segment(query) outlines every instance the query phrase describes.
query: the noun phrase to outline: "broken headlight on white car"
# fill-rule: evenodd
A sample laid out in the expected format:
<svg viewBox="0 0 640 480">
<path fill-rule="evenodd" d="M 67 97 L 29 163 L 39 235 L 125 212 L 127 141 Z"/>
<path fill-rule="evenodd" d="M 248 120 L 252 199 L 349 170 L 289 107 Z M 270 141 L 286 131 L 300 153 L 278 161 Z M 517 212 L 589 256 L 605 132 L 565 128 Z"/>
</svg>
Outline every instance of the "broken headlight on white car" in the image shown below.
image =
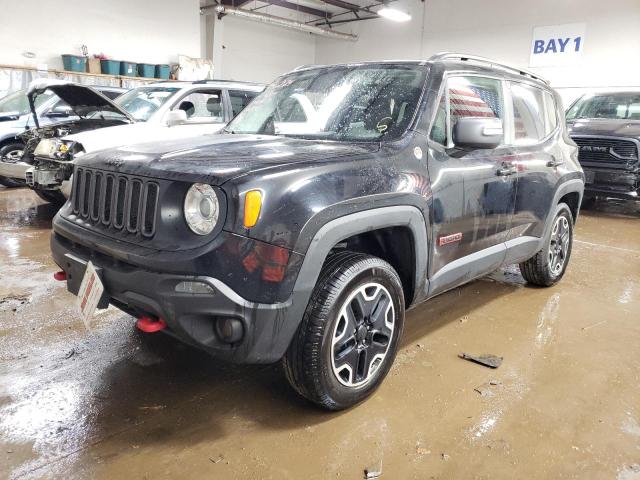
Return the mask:
<svg viewBox="0 0 640 480">
<path fill-rule="evenodd" d="M 44 157 L 56 160 L 69 161 L 78 149 L 76 142 L 63 140 L 56 138 L 43 138 L 37 145 L 34 152 L 34 156 Z"/>
</svg>

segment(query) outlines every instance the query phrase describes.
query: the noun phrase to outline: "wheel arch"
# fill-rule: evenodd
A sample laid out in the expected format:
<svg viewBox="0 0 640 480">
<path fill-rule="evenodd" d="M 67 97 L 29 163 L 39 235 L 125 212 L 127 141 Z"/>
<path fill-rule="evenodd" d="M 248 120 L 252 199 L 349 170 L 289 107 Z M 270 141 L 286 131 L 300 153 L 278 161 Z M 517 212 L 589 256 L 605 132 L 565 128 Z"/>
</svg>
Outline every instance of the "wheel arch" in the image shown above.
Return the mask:
<svg viewBox="0 0 640 480">
<path fill-rule="evenodd" d="M 561 183 L 556 190 L 550 211 L 548 212 L 545 224 L 544 234 L 541 238 L 540 244 L 540 248 L 544 245 L 551 232 L 553 221 L 556 215 L 557 207 L 560 203 L 567 203 L 572 213 L 574 224 L 576 222 L 584 191 L 584 181 L 580 178 L 572 178 Z"/>
<path fill-rule="evenodd" d="M 19 143 L 23 145 L 24 145 L 24 142 L 19 139 L 16 135 L 12 136 L 8 136 L 0 138 L 0 148 L 6 145 L 13 143 Z"/>
<path fill-rule="evenodd" d="M 309 245 L 294 288 L 294 292 L 311 292 L 315 286 L 321 267 L 330 253 L 337 248 L 352 248 L 356 251 L 377 256 L 389 262 L 398 272 L 403 282 L 403 287 L 409 290 L 405 295 L 406 304 L 410 305 L 422 292 L 425 286 L 428 261 L 428 232 L 424 216 L 419 208 L 409 205 L 397 205 L 366 210 L 345 215 L 327 222 L 316 232 Z M 392 240 L 398 240 L 405 255 L 400 255 L 393 248 Z"/>
</svg>

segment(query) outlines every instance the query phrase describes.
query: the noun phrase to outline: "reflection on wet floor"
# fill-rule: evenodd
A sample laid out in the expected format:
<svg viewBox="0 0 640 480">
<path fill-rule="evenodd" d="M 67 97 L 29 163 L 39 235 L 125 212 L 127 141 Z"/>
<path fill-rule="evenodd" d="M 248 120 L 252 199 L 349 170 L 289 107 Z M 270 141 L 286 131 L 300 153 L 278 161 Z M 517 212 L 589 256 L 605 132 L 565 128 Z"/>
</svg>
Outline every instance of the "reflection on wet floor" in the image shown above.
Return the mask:
<svg viewBox="0 0 640 480">
<path fill-rule="evenodd" d="M 73 297 L 50 278 L 55 268 L 47 252 L 50 226 L 55 211 L 27 190 L 0 190 L 0 478 L 248 478 L 362 478 L 364 468 L 382 463 L 383 478 L 521 478 L 524 471 L 529 478 L 604 478 L 635 479 L 640 471 L 640 357 L 637 353 L 640 343 L 640 211 L 636 205 L 600 204 L 580 215 L 569 272 L 554 289 L 528 288 L 516 267 L 509 267 L 415 307 L 407 315 L 402 348 L 387 380 L 371 399 L 350 411 L 330 414 L 314 409 L 291 392 L 278 366 L 227 366 L 166 336 L 146 336 L 134 330 L 131 318 L 112 308 L 100 314 L 94 330 L 87 332 L 76 314 Z M 504 363 L 495 371 L 457 358 L 460 351 L 503 355 Z"/>
</svg>

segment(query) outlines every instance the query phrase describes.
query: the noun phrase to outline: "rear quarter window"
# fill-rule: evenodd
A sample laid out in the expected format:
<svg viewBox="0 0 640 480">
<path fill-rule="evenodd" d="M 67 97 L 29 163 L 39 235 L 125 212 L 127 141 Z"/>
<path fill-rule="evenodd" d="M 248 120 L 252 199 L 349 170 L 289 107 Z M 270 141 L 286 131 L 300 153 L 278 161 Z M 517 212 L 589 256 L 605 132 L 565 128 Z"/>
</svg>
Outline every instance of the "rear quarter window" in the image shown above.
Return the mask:
<svg viewBox="0 0 640 480">
<path fill-rule="evenodd" d="M 527 85 L 515 83 L 511 83 L 511 96 L 513 107 L 513 133 L 515 145 L 529 145 L 537 143 L 546 137 L 548 134 L 547 126 L 548 120 L 546 116 L 545 106 L 544 91 L 538 88 Z"/>
</svg>

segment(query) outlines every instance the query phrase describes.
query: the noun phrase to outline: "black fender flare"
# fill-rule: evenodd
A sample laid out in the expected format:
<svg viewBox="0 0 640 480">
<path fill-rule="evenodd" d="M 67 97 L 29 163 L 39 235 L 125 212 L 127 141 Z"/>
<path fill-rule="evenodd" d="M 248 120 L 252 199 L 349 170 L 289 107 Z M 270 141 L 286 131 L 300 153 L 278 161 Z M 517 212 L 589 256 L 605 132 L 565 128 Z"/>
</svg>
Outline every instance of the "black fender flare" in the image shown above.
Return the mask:
<svg viewBox="0 0 640 480">
<path fill-rule="evenodd" d="M 552 205 L 545 221 L 544 233 L 540 239 L 539 248 L 542 248 L 546 243 L 550 235 L 553 223 L 557 210 L 557 206 L 559 203 L 561 198 L 570 193 L 576 193 L 579 195 L 578 210 L 583 198 L 584 190 L 584 181 L 580 178 L 573 178 L 562 182 L 556 190 L 553 199 Z M 573 218 L 574 222 L 575 222 L 577 218 Z"/>
</svg>

